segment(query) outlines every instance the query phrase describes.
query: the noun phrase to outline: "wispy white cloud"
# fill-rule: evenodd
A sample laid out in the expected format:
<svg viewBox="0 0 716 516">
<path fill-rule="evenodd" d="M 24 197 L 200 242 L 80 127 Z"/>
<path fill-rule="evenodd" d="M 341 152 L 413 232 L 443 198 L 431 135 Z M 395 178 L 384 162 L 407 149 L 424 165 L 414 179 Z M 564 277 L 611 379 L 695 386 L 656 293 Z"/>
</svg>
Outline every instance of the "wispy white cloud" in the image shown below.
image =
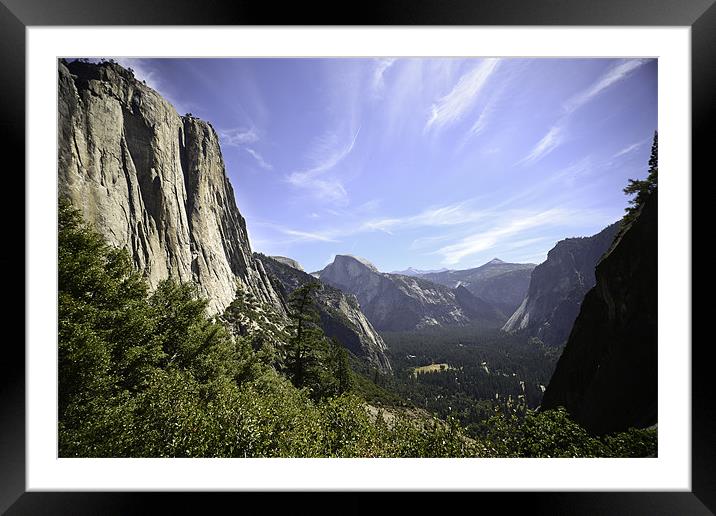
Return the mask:
<svg viewBox="0 0 716 516">
<path fill-rule="evenodd" d="M 314 165 L 309 169 L 291 174 L 297 177 L 314 177 L 324 173 L 332 169 L 347 157 L 352 152 L 360 132 L 360 126 L 351 139 L 345 146 L 341 147 L 335 146 L 336 137 L 336 133 L 330 133 L 330 135 L 321 139 L 321 142 L 317 145 L 312 154 Z"/>
<path fill-rule="evenodd" d="M 624 79 L 635 70 L 646 63 L 649 59 L 632 59 L 623 61 L 609 69 L 588 88 L 571 97 L 563 106 L 563 114 L 558 120 L 524 158 L 517 162 L 517 164 L 533 164 L 553 151 L 565 141 L 565 132 L 569 119 L 574 112 L 592 100 L 609 87 Z"/>
<path fill-rule="evenodd" d="M 573 226 L 605 218 L 604 214 L 588 209 L 576 208 L 565 205 L 554 208 L 537 208 L 530 210 L 519 208 L 511 208 L 500 203 L 485 207 L 478 206 L 474 198 L 464 202 L 430 208 L 409 216 L 376 219 L 340 226 L 335 225 L 322 229 L 300 230 L 272 224 L 254 224 L 268 226 L 275 231 L 290 238 L 277 243 L 284 244 L 301 243 L 340 242 L 353 235 L 378 231 L 392 235 L 403 234 L 416 230 L 422 230 L 409 246 L 410 250 L 428 255 L 439 255 L 444 266 L 453 266 L 472 256 L 477 257 L 482 253 L 502 254 L 548 242 L 550 247 L 553 243 L 542 231 L 550 227 Z M 427 234 L 428 229 L 436 230 Z"/>
<path fill-rule="evenodd" d="M 531 164 L 539 160 L 551 152 L 562 143 L 564 138 L 563 129 L 559 124 L 551 127 L 548 131 L 524 158 L 517 162 L 517 164 Z"/>
<path fill-rule="evenodd" d="M 312 240 L 326 242 L 338 242 L 338 240 L 331 238 L 320 233 L 316 233 L 304 231 L 299 231 L 286 228 L 282 228 L 281 230 L 284 234 L 297 237 L 303 240 Z"/>
<path fill-rule="evenodd" d="M 258 152 L 251 148 L 245 148 L 246 152 L 254 158 L 260 167 L 266 170 L 273 170 L 273 166 L 264 159 Z"/>
<path fill-rule="evenodd" d="M 338 242 L 340 241 L 333 237 L 332 232 L 316 231 L 310 231 L 298 230 L 278 224 L 268 222 L 256 221 L 253 224 L 257 226 L 268 228 L 280 234 L 288 236 L 293 238 L 281 243 L 287 243 L 311 241 L 330 242 Z"/>
<path fill-rule="evenodd" d="M 630 59 L 622 62 L 611 68 L 598 79 L 592 86 L 570 98 L 564 105 L 565 112 L 572 113 L 591 100 L 609 87 L 625 78 L 632 72 L 649 61 L 646 59 Z"/>
<path fill-rule="evenodd" d="M 548 241 L 551 246 L 555 244 L 547 237 L 536 237 L 534 238 L 529 238 L 512 241 L 506 243 L 505 249 L 511 250 L 520 249 L 526 247 L 530 247 L 537 243 Z"/>
<path fill-rule="evenodd" d="M 430 208 L 416 214 L 400 217 L 374 219 L 359 221 L 339 227 L 333 226 L 329 228 L 309 231 L 297 230 L 266 222 L 256 222 L 255 224 L 270 228 L 282 234 L 297 237 L 302 241 L 320 241 L 331 242 L 340 241 L 341 238 L 362 233 L 380 231 L 390 234 L 395 232 L 423 228 L 431 228 L 453 226 L 459 226 L 473 223 L 486 217 L 492 212 L 482 211 L 470 206 L 468 202 Z M 375 205 L 374 200 L 357 207 L 360 213 L 362 207 Z M 326 209 L 337 217 L 346 215 L 334 210 Z M 317 214 L 311 214 L 308 218 L 317 219 Z"/>
<path fill-rule="evenodd" d="M 617 158 L 623 156 L 632 152 L 642 147 L 649 139 L 646 139 L 627 146 L 622 149 L 613 155 L 612 158 Z"/>
<path fill-rule="evenodd" d="M 455 235 L 446 232 L 442 232 L 441 234 L 434 236 L 420 237 L 415 239 L 411 242 L 410 249 L 414 251 L 417 250 L 422 250 L 430 248 L 435 248 L 439 243 L 454 239 Z"/>
<path fill-rule="evenodd" d="M 491 229 L 467 236 L 455 243 L 443 247 L 434 252 L 443 256 L 442 263 L 446 265 L 455 265 L 465 258 L 492 248 L 501 241 L 510 236 L 518 234 L 532 228 L 564 222 L 570 216 L 566 210 L 556 208 L 536 213 L 523 213 Z"/>
<path fill-rule="evenodd" d="M 422 98 L 425 62 L 417 59 L 404 59 L 392 69 L 390 82 L 385 84 L 384 95 L 388 101 L 381 103 L 379 107 L 381 115 L 385 120 L 385 125 L 382 129 L 382 139 L 385 144 L 392 144 L 395 138 L 400 137 L 404 132 L 416 128 L 413 124 L 417 124 L 417 130 L 422 130 L 422 113 L 416 112 L 415 105 L 424 105 L 429 101 Z"/>
<path fill-rule="evenodd" d="M 463 75 L 451 91 L 432 105 L 428 119 L 425 126 L 425 131 L 442 128 L 458 121 L 473 107 L 482 90 L 490 77 L 498 67 L 499 59 L 490 58 L 485 60 L 469 72 Z"/>
<path fill-rule="evenodd" d="M 590 174 L 597 167 L 601 168 L 604 166 L 603 161 L 596 165 L 591 156 L 584 157 L 572 162 L 550 175 L 545 177 L 542 184 L 549 189 L 555 188 L 555 183 L 573 185 L 576 180 L 583 180 L 585 176 Z"/>
<path fill-rule="evenodd" d="M 495 97 L 493 96 L 482 109 L 477 119 L 461 139 L 458 149 L 464 148 L 472 138 L 479 136 L 486 128 L 495 110 Z M 482 153 L 487 153 L 484 149 Z"/>
<path fill-rule="evenodd" d="M 469 136 L 476 136 L 480 134 L 487 126 L 488 118 L 491 114 L 493 110 L 492 103 L 488 103 L 488 104 L 481 112 L 478 118 L 469 131 Z"/>
<path fill-rule="evenodd" d="M 458 225 L 474 222 L 484 217 L 485 213 L 481 211 L 471 208 L 468 203 L 464 202 L 443 206 L 430 208 L 414 215 L 396 218 L 387 218 L 372 220 L 363 223 L 359 229 L 365 231 L 377 230 L 389 233 L 399 229 L 409 229 L 423 227 L 434 227 Z"/>
<path fill-rule="evenodd" d="M 382 204 L 383 201 L 380 199 L 372 199 L 358 205 L 353 208 L 352 212 L 359 214 L 372 214 L 378 210 Z"/>
<path fill-rule="evenodd" d="M 221 129 L 217 131 L 222 145 L 227 146 L 241 148 L 254 159 L 258 166 L 265 170 L 274 170 L 273 165 L 266 160 L 259 152 L 249 145 L 257 143 L 261 140 L 259 133 L 255 126 L 249 127 L 240 127 L 228 129 Z"/>
<path fill-rule="evenodd" d="M 257 130 L 253 127 L 242 127 L 238 128 L 224 129 L 218 131 L 218 134 L 223 144 L 225 145 L 238 147 L 244 145 L 258 142 L 260 138 Z"/>
<path fill-rule="evenodd" d="M 380 95 L 385 87 L 384 75 L 387 70 L 392 67 L 396 60 L 393 58 L 382 58 L 377 60 L 374 66 L 371 85 L 373 93 L 376 95 Z"/>
<path fill-rule="evenodd" d="M 310 189 L 320 198 L 330 201 L 341 203 L 347 202 L 347 193 L 339 178 L 323 176 L 337 166 L 352 152 L 360 132 L 360 126 L 350 141 L 344 147 L 336 147 L 335 142 L 335 133 L 331 133 L 328 138 L 324 137 L 311 154 L 313 164 L 310 168 L 288 174 L 287 181 L 291 184 L 300 188 Z"/>
<path fill-rule="evenodd" d="M 323 178 L 311 178 L 299 183 L 293 183 L 295 186 L 312 189 L 313 193 L 320 199 L 322 199 L 339 204 L 346 204 L 348 200 L 348 194 L 345 188 L 342 184 L 339 179 L 333 178 L 321 179 Z"/>
</svg>

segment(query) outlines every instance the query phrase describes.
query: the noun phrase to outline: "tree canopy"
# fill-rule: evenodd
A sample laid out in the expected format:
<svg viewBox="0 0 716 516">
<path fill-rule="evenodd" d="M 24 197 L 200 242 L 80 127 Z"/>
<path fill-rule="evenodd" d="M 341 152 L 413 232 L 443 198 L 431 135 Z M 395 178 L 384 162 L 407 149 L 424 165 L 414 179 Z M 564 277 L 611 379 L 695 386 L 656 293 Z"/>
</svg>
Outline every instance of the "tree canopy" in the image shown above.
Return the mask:
<svg viewBox="0 0 716 516">
<path fill-rule="evenodd" d="M 627 215 L 627 219 L 633 217 L 638 211 L 649 196 L 653 192 L 657 190 L 658 170 L 658 134 L 655 130 L 653 138 L 650 157 L 648 162 L 649 166 L 647 178 L 643 180 L 629 179 L 628 184 L 623 190 L 626 195 L 633 196 L 629 201 L 629 205 L 626 209 Z"/>
<path fill-rule="evenodd" d="M 199 297 L 193 285 L 163 280 L 152 292 L 140 273 L 133 270 L 128 252 L 109 246 L 102 237 L 85 225 L 76 210 L 62 200 L 59 207 L 58 264 L 58 359 L 59 396 L 58 429 L 60 457 L 430 457 L 563 456 L 585 453 L 601 456 L 652 453 L 656 446 L 655 431 L 628 432 L 604 439 L 589 438 L 564 413 L 500 413 L 494 416 L 487 438 L 470 439 L 456 419 L 442 420 L 408 406 L 391 408 L 390 423 L 379 408 L 376 416 L 358 392 L 380 392 L 370 380 L 351 371 L 348 351 L 337 341 L 326 339 L 317 324 L 313 295 L 318 287 L 312 285 L 297 291 L 289 304 L 290 323 L 286 323 L 244 291 L 220 318 L 206 316 L 207 301 Z"/>
</svg>

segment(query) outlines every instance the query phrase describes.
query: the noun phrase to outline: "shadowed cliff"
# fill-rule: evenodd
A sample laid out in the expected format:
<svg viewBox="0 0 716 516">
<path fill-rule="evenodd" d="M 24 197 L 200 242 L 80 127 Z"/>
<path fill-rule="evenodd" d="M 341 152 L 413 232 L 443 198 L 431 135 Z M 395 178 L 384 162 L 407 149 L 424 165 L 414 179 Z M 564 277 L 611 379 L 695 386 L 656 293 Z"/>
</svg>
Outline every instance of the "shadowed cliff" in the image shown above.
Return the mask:
<svg viewBox="0 0 716 516">
<path fill-rule="evenodd" d="M 612 247 L 596 267 L 596 285 L 587 294 L 554 374 L 546 390 L 541 407 L 547 409 L 564 406 L 577 421 L 595 434 L 602 434 L 626 429 L 630 427 L 647 427 L 657 422 L 657 194 L 655 190 L 645 201 L 637 216 L 623 228 Z"/>
</svg>

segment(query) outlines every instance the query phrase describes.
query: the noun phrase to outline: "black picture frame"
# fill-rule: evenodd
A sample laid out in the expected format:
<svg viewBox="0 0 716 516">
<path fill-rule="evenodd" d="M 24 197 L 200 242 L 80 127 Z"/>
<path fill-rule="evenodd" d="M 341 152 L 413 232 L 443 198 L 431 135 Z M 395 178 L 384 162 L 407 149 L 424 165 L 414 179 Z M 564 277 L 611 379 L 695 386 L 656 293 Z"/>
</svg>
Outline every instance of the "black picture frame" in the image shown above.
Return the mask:
<svg viewBox="0 0 716 516">
<path fill-rule="evenodd" d="M 364 1 L 350 5 L 295 2 L 278 7 L 269 2 L 164 0 L 110 0 L 99 3 L 95 0 L 0 0 L 0 145 L 2 149 L 5 191 L 10 192 L 1 204 L 5 252 L 0 253 L 6 296 L 11 305 L 3 311 L 5 327 L 0 365 L 0 510 L 9 514 L 123 514 L 147 511 L 148 503 L 161 503 L 164 514 L 177 508 L 190 513 L 203 506 L 206 513 L 206 496 L 220 497 L 222 501 L 250 507 L 254 502 L 273 507 L 277 496 L 246 493 L 205 494 L 198 497 L 175 493 L 131 493 L 25 492 L 25 351 L 14 330 L 25 315 L 25 269 L 24 178 L 25 156 L 25 30 L 27 26 L 98 25 L 448 25 L 691 26 L 692 60 L 692 169 L 701 169 L 706 174 L 706 161 L 710 154 L 716 107 L 716 0 L 480 0 L 416 0 Z M 692 492 L 470 493 L 472 507 L 484 507 L 484 502 L 494 502 L 512 509 L 520 505 L 534 514 L 711 514 L 716 512 L 716 414 L 711 376 L 712 362 L 708 359 L 709 341 L 695 341 L 692 350 Z M 372 512 L 376 506 L 368 494 L 352 493 L 340 512 Z M 401 502 L 404 511 L 444 503 L 415 492 Z M 310 512 L 336 512 L 330 503 L 312 504 Z M 19 199 L 23 206 L 14 206 L 10 199 Z M 19 283 L 7 290 L 11 278 Z"/>
</svg>

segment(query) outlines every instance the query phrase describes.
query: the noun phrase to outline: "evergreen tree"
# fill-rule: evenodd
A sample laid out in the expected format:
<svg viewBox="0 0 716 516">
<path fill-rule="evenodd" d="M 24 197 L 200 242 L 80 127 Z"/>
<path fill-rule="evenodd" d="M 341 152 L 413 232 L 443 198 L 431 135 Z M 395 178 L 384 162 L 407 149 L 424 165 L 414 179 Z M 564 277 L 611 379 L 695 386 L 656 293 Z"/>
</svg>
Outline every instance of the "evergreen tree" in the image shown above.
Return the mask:
<svg viewBox="0 0 716 516">
<path fill-rule="evenodd" d="M 256 354 L 255 358 L 279 371 L 284 369 L 285 342 L 289 338 L 283 327 L 284 322 L 271 308 L 262 304 L 252 292 L 246 290 L 243 286 L 239 285 L 236 292 L 236 297 L 220 317 L 235 336 L 248 344 Z"/>
<path fill-rule="evenodd" d="M 345 393 L 353 380 L 369 385 L 367 378 L 352 374 L 348 366 L 348 352 L 335 339 L 329 343 L 318 326 L 318 315 L 314 305 L 315 284 L 299 288 L 291 298 L 291 334 L 287 336 L 291 360 L 289 370 L 307 390 L 300 390 L 259 359 L 248 343 L 252 333 L 265 331 L 252 325 L 245 337 L 236 337 L 224 325 L 205 315 L 206 301 L 198 298 L 194 286 L 164 281 L 150 295 L 147 283 L 132 268 L 128 252 L 113 248 L 82 222 L 78 212 L 62 201 L 59 213 L 58 453 L 60 457 L 430 457 L 525 456 L 646 456 L 656 454 L 656 430 L 632 430 L 601 439 L 591 438 L 563 412 L 521 412 L 517 418 L 514 403 L 487 422 L 485 436 L 467 439 L 455 418 L 444 423 L 388 409 L 389 423 L 380 416 L 371 418 L 362 398 Z M 270 315 L 246 296 L 229 311 L 242 320 L 253 320 L 265 324 Z M 449 380 L 444 372 L 420 377 Z M 247 314 L 236 309 L 243 302 Z"/>
<path fill-rule="evenodd" d="M 286 364 L 287 373 L 293 384 L 300 388 L 307 387 L 314 397 L 318 395 L 320 391 L 322 359 L 325 355 L 325 337 L 319 325 L 319 315 L 315 305 L 314 297 L 319 285 L 316 281 L 301 286 L 292 292 L 288 300 L 290 324 L 289 329 L 290 335 L 286 357 Z"/>
<path fill-rule="evenodd" d="M 348 352 L 335 337 L 330 340 L 330 351 L 331 357 L 330 361 L 335 381 L 335 386 L 336 394 L 342 394 L 348 392 L 353 387 L 353 377 L 349 362 Z"/>
<path fill-rule="evenodd" d="M 657 186 L 658 166 L 658 134 L 655 130 L 649 162 L 649 170 L 646 180 L 641 180 L 629 179 L 628 185 L 623 190 L 625 194 L 635 196 L 629 202 L 630 206 L 626 208 L 627 215 L 626 219 L 631 219 L 640 208 L 652 192 L 656 190 Z"/>
<path fill-rule="evenodd" d="M 240 336 L 245 336 L 249 335 L 252 325 L 258 322 L 259 318 L 259 305 L 254 295 L 243 288 L 239 286 L 237 289 L 235 298 L 232 302 L 225 310 L 223 317 L 231 326 L 235 333 Z"/>
<path fill-rule="evenodd" d="M 60 417 L 77 402 L 86 406 L 94 400 L 110 394 L 118 387 L 132 389 L 142 382 L 146 364 L 156 364 L 163 355 L 161 348 L 153 338 L 155 323 L 145 310 L 146 284 L 138 273 L 133 272 L 127 251 L 109 247 L 100 236 L 83 224 L 79 213 L 66 200 L 60 200 L 58 216 L 58 321 L 59 407 Z"/>
<path fill-rule="evenodd" d="M 164 280 L 150 296 L 146 281 L 133 269 L 127 250 L 113 248 L 82 222 L 79 212 L 61 199 L 58 216 L 58 427 L 60 456 L 157 456 L 202 455 L 211 445 L 215 451 L 222 445 L 220 441 L 208 441 L 217 427 L 205 411 L 210 404 L 219 405 L 230 403 L 232 383 L 244 366 L 242 353 L 225 328 L 205 316 L 206 300 L 197 299 L 194 286 Z"/>
</svg>

